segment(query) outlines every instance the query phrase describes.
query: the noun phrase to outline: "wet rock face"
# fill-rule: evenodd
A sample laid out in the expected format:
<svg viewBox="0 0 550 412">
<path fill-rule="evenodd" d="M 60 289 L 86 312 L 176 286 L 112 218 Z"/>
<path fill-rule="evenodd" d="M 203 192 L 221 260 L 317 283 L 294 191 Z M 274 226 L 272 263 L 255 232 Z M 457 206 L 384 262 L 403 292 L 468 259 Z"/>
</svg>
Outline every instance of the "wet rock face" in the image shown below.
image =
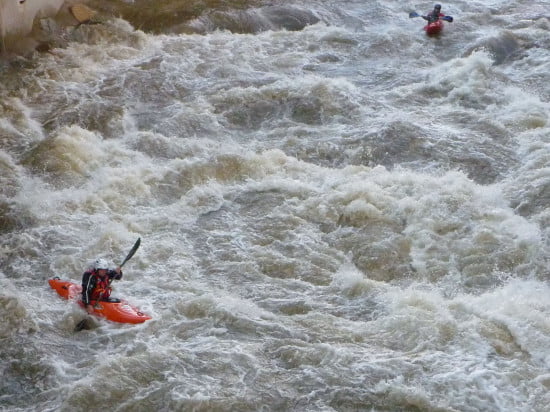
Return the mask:
<svg viewBox="0 0 550 412">
<path fill-rule="evenodd" d="M 22 36 L 26 35 L 30 33 L 36 20 L 55 16 L 63 8 L 64 0 L 45 0 L 30 2 L 23 0 L 7 1 L 0 3 L 0 15 L 3 17 L 0 20 L 0 33 L 3 38 L 17 35 Z"/>
<path fill-rule="evenodd" d="M 239 7 L 235 8 L 211 9 L 207 8 L 195 14 L 185 6 L 179 5 L 171 14 L 161 19 L 156 15 L 145 21 L 142 14 L 125 16 L 135 27 L 140 27 L 142 31 L 157 33 L 197 33 L 202 34 L 218 30 L 226 30 L 236 33 L 257 33 L 268 30 L 281 30 L 298 31 L 309 25 L 319 22 L 319 20 L 312 12 L 294 7 L 273 6 L 261 7 Z"/>
<path fill-rule="evenodd" d="M 33 51 L 44 52 L 54 47 L 61 47 L 66 44 L 66 28 L 74 26 L 76 21 L 74 17 L 70 15 L 69 10 L 64 4 L 63 0 L 44 0 L 40 2 L 29 2 L 25 0 L 18 0 L 18 2 L 5 2 L 0 5 L 0 21 L 1 57 L 10 57 L 14 55 L 25 55 Z"/>
<path fill-rule="evenodd" d="M 220 6 L 219 1 L 195 1 L 185 2 L 170 0 L 162 0 L 151 2 L 147 0 L 125 1 L 87 1 L 86 5 L 82 3 L 71 4 L 65 3 L 61 0 L 43 0 L 39 3 L 29 3 L 25 0 L 18 0 L 20 3 L 11 3 L 8 10 L 4 5 L 0 10 L 4 16 L 16 15 L 18 19 L 9 19 L 8 26 L 0 24 L 0 29 L 3 34 L 2 51 L 17 54 L 26 54 L 33 51 L 48 52 L 55 48 L 65 47 L 69 39 L 74 36 L 74 31 L 84 24 L 95 24 L 113 17 L 119 17 L 127 21 L 134 27 L 146 33 L 206 33 L 218 30 L 226 30 L 236 33 L 257 33 L 268 30 L 281 30 L 298 31 L 320 20 L 311 11 L 291 6 L 264 6 L 258 1 L 236 1 Z"/>
</svg>

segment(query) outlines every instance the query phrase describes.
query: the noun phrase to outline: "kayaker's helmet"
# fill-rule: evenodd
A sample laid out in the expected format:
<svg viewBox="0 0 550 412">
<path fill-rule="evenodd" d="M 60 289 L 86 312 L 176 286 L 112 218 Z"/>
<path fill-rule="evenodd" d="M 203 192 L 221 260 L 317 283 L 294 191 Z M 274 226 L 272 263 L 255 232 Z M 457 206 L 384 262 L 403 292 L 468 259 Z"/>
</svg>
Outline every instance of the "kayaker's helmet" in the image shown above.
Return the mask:
<svg viewBox="0 0 550 412">
<path fill-rule="evenodd" d="M 434 9 L 439 11 L 440 9 L 441 11 L 441 5 L 439 4 L 435 4 Z"/>
<path fill-rule="evenodd" d="M 93 266 L 95 270 L 100 270 L 102 269 L 107 270 L 109 266 L 108 267 L 108 263 L 105 259 L 101 258 L 99 258 L 94 261 L 94 265 Z"/>
</svg>

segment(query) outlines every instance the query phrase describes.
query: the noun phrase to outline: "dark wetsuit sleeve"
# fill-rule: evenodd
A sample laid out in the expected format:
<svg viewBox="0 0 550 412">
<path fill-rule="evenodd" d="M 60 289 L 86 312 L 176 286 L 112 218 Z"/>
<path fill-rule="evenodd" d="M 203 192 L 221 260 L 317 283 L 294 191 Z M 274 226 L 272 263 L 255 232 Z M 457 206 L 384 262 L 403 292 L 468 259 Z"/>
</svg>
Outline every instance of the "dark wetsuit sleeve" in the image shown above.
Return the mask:
<svg viewBox="0 0 550 412">
<path fill-rule="evenodd" d="M 92 293 L 96 285 L 95 278 L 92 274 L 92 273 L 88 271 L 83 274 L 82 283 L 82 301 L 85 305 L 89 304 L 91 299 Z"/>
<path fill-rule="evenodd" d="M 426 20 L 431 23 L 439 20 L 439 18 L 445 16 L 443 15 L 445 14 L 433 11 L 427 14 L 429 15 L 426 16 L 420 16 L 425 20 Z"/>
<path fill-rule="evenodd" d="M 122 277 L 122 270 L 119 275 L 115 270 L 110 270 L 107 272 L 110 279 L 115 280 L 120 280 Z"/>
</svg>

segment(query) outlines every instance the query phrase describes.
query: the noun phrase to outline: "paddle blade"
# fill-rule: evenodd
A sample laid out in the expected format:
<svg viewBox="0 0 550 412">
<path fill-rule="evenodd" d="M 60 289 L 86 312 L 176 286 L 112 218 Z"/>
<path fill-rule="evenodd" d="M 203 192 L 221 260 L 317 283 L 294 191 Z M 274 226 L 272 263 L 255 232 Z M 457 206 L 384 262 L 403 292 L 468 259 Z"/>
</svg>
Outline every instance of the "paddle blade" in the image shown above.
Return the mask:
<svg viewBox="0 0 550 412">
<path fill-rule="evenodd" d="M 410 12 L 409 14 L 409 18 L 417 17 L 421 17 L 420 16 L 418 13 L 414 12 Z"/>
<path fill-rule="evenodd" d="M 441 19 L 449 22 L 453 22 L 453 17 L 451 16 L 444 16 L 442 17 L 441 18 Z"/>
<path fill-rule="evenodd" d="M 140 246 L 141 238 L 138 238 L 136 242 L 124 260 L 120 265 L 121 268 L 129 259 L 131 259 L 139 247 Z"/>
</svg>

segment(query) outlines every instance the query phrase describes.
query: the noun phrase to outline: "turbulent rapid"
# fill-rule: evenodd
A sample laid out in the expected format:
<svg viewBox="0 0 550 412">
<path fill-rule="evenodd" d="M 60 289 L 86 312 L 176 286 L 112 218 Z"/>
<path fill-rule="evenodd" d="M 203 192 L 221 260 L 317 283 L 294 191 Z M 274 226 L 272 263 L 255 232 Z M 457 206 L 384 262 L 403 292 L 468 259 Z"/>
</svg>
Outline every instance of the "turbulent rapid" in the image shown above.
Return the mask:
<svg viewBox="0 0 550 412">
<path fill-rule="evenodd" d="M 409 19 L 409 12 L 428 13 L 434 4 L 394 1 L 229 1 L 89 1 L 86 19 L 70 12 L 74 3 L 0 0 L 2 45 L 0 119 L 0 411 L 546 411 L 550 400 L 550 209 L 550 2 L 521 0 L 459 1 L 442 5 L 442 12 L 454 18 L 437 37 L 427 37 L 421 19 Z M 90 329 L 74 332 L 86 313 L 75 303 L 61 299 L 47 284 L 55 276 L 78 283 L 91 262 L 100 256 L 116 267 L 139 237 L 142 245 L 125 267 L 122 280 L 113 282 L 113 295 L 127 300 L 153 318 L 133 326 L 95 319 Z"/>
</svg>

